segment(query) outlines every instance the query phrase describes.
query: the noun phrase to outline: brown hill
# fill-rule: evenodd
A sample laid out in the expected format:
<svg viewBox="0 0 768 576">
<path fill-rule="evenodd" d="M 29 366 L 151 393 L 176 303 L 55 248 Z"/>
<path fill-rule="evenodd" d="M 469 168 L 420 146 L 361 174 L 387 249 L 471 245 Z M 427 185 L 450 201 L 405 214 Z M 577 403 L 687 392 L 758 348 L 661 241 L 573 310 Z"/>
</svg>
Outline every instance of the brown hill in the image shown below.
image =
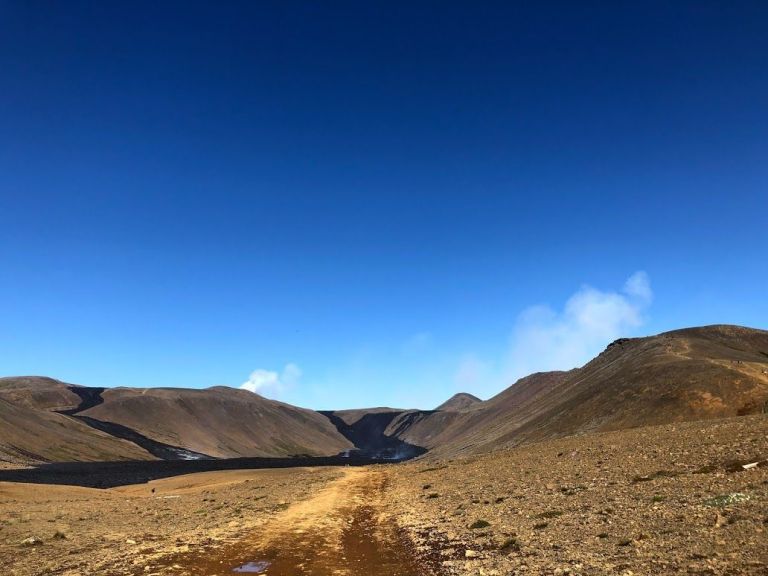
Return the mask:
<svg viewBox="0 0 768 576">
<path fill-rule="evenodd" d="M 105 390 L 102 395 L 104 402 L 81 413 L 80 415 L 125 426 L 157 441 L 214 457 L 320 455 L 333 455 L 353 446 L 338 433 L 328 419 L 316 412 L 267 399 L 249 391 L 224 387 L 215 387 L 202 390 L 165 388 L 118 388 Z"/>
<path fill-rule="evenodd" d="M 266 399 L 249 391 L 220 387 L 203 390 L 171 389 L 89 388 L 40 377 L 0 378 L 0 461 L 19 464 L 55 461 L 85 461 L 168 458 L 317 455 L 332 455 L 353 447 L 325 417 L 315 412 Z"/>
<path fill-rule="evenodd" d="M 439 411 L 458 411 L 467 409 L 478 403 L 482 402 L 480 399 L 473 395 L 466 393 L 457 393 L 436 408 Z"/>
<path fill-rule="evenodd" d="M 678 330 L 645 338 L 619 339 L 583 367 L 569 371 L 538 373 L 527 376 L 486 402 L 462 393 L 432 411 L 381 408 L 319 413 L 270 400 L 247 391 L 221 387 L 199 390 L 160 388 L 139 389 L 123 388 L 110 389 L 79 387 L 46 378 L 0 378 L 0 459 L 14 463 L 69 460 L 172 459 L 206 457 L 330 455 L 354 449 L 359 453 L 391 458 L 420 454 L 425 447 L 437 456 L 483 452 L 531 441 L 656 424 L 727 417 L 762 412 L 768 404 L 768 331 L 720 325 Z"/>
<path fill-rule="evenodd" d="M 432 449 L 437 454 L 486 451 L 515 444 L 595 431 L 615 430 L 647 425 L 733 416 L 761 412 L 768 401 L 768 332 L 735 326 L 718 325 L 673 331 L 651 337 L 616 340 L 597 357 L 581 368 L 565 372 L 537 373 L 522 379 L 496 396 L 464 412 L 404 412 L 393 422 L 388 431 L 407 442 Z"/>
<path fill-rule="evenodd" d="M 81 399 L 69 389 L 70 385 L 48 378 L 24 378 L 0 378 L 0 461 L 15 465 L 35 462 L 79 460 L 83 461 L 152 459 L 153 456 L 135 444 L 94 429 L 76 420 L 52 411 L 76 408 Z"/>
</svg>

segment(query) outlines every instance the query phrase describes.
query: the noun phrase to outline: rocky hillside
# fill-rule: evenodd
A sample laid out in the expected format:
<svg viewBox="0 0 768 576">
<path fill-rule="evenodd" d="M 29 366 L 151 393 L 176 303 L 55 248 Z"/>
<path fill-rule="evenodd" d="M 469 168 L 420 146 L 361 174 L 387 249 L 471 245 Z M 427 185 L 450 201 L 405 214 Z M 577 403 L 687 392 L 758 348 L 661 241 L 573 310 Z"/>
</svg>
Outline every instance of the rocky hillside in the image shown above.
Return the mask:
<svg viewBox="0 0 768 576">
<path fill-rule="evenodd" d="M 66 461 L 132 460 L 153 459 L 152 455 L 133 443 L 94 429 L 84 423 L 54 411 L 76 408 L 81 401 L 79 396 L 70 390 L 70 386 L 52 378 L 0 378 L 0 463 L 15 465 L 41 462 Z"/>
<path fill-rule="evenodd" d="M 537 373 L 522 379 L 493 398 L 460 412 L 405 412 L 391 424 L 389 432 L 410 443 L 430 448 L 436 454 L 483 452 L 510 445 L 596 431 L 616 430 L 648 425 L 726 417 L 764 412 L 768 400 L 768 332 L 735 326 L 718 325 L 672 331 L 651 337 L 616 340 L 586 366 L 566 372 Z"/>
<path fill-rule="evenodd" d="M 103 394 L 104 402 L 81 413 L 81 415 L 123 425 L 149 436 L 158 441 L 215 457 L 256 456 L 333 455 L 351 447 L 350 443 L 342 437 L 328 419 L 316 412 L 267 399 L 249 391 L 224 387 L 215 387 L 202 390 L 161 388 L 136 389 L 128 388 L 107 389 Z"/>
<path fill-rule="evenodd" d="M 525 377 L 486 402 L 467 394 L 458 394 L 433 411 L 380 408 L 320 413 L 269 400 L 247 391 L 223 387 L 195 390 L 163 388 L 85 388 L 46 378 L 0 378 L 0 462 L 20 463 L 70 460 L 179 459 L 250 456 L 313 456 L 352 453 L 388 458 L 415 456 L 427 449 L 435 457 L 484 452 L 532 441 L 651 425 L 762 413 L 768 404 L 768 331 L 720 325 L 678 330 L 646 338 L 618 339 L 583 367 L 564 372 L 538 373 Z"/>
<path fill-rule="evenodd" d="M 71 460 L 176 459 L 251 456 L 333 455 L 353 447 L 327 418 L 316 412 L 269 400 L 248 391 L 222 387 L 199 390 L 175 389 L 90 388 L 72 385 L 47 378 L 23 377 L 0 379 L 0 460 L 13 463 L 28 463 Z"/>
</svg>

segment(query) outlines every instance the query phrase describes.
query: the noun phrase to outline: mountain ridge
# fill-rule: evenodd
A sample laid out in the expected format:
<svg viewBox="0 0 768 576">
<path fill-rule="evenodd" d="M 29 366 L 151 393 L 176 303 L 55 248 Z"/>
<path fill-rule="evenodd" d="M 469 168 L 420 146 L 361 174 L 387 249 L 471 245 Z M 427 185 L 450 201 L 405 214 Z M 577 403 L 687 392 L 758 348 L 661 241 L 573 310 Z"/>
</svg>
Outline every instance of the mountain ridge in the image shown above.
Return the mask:
<svg viewBox="0 0 768 576">
<path fill-rule="evenodd" d="M 434 410 L 375 408 L 318 412 L 275 401 L 244 390 L 218 386 L 205 389 L 161 388 L 99 388 L 78 386 L 47 377 L 0 377 L 0 460 L 18 464 L 75 460 L 143 460 L 194 457 L 232 458 L 239 457 L 328 456 L 352 452 L 414 456 L 428 450 L 428 456 L 440 457 L 484 452 L 539 440 L 648 425 L 758 413 L 768 408 L 768 331 L 739 326 L 721 324 L 678 329 L 648 337 L 616 339 L 586 365 L 567 371 L 538 372 L 525 377 L 485 401 L 466 393 L 458 393 Z"/>
</svg>

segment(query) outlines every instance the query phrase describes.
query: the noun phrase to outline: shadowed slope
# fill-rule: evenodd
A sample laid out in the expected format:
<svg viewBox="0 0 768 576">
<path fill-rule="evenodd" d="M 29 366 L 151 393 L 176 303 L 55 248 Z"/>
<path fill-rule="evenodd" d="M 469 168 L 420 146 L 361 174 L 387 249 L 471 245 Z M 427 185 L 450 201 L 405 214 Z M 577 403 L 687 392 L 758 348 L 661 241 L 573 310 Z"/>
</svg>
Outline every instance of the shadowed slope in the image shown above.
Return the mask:
<svg viewBox="0 0 768 576">
<path fill-rule="evenodd" d="M 80 397 L 81 403 L 75 409 L 61 410 L 57 412 L 71 417 L 95 429 L 106 433 L 112 436 L 129 441 L 144 449 L 154 456 L 163 460 L 194 460 L 211 458 L 211 456 L 153 440 L 134 430 L 122 425 L 103 421 L 81 415 L 80 413 L 103 403 L 102 394 L 105 388 L 93 388 L 72 386 L 69 389 Z"/>
<path fill-rule="evenodd" d="M 300 455 L 329 456 L 353 447 L 327 419 L 318 413 L 269 400 L 247 391 L 220 387 L 203 390 L 168 389 L 110 389 L 73 386 L 49 378 L 18 377 L 0 379 L 0 460 L 17 465 L 43 462 L 140 459 L 180 459 L 206 457 L 280 457 Z"/>
<path fill-rule="evenodd" d="M 116 460 L 142 460 L 153 459 L 152 455 L 134 444 L 95 430 L 69 417 L 52 411 L 56 409 L 72 409 L 78 405 L 80 398 L 70 390 L 70 385 L 48 378 L 29 377 L 25 378 L 0 378 L 0 460 L 12 464 L 24 464 L 39 462 L 76 460 L 89 461 Z"/>
<path fill-rule="evenodd" d="M 407 443 L 395 435 L 384 434 L 392 422 L 402 411 L 383 411 L 375 409 L 369 412 L 359 411 L 320 412 L 325 416 L 335 425 L 339 432 L 355 446 L 355 450 L 347 450 L 345 454 L 374 458 L 381 458 L 389 460 L 403 460 L 415 457 L 424 453 L 427 449 Z"/>
<path fill-rule="evenodd" d="M 352 446 L 326 418 L 316 412 L 299 408 L 264 398 L 249 391 L 222 387 L 201 390 L 161 388 L 134 389 L 130 388 L 106 389 L 102 395 L 104 402 L 84 411 L 79 415 L 125 426 L 156 441 L 216 457 L 273 456 L 292 456 L 296 455 L 325 456 L 336 454 Z"/>
</svg>

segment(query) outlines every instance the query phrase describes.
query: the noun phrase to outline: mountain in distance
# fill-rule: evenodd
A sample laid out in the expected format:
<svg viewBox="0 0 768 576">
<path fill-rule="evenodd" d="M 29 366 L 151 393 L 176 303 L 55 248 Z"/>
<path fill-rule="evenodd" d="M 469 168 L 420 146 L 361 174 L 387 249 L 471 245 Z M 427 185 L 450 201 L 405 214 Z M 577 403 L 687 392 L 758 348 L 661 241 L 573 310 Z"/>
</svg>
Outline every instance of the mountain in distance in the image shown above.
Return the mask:
<svg viewBox="0 0 768 576">
<path fill-rule="evenodd" d="M 440 411 L 458 411 L 468 409 L 477 404 L 483 402 L 480 398 L 468 393 L 462 392 L 455 394 L 448 400 L 438 406 L 435 410 Z"/>
<path fill-rule="evenodd" d="M 48 378 L 30 377 L 0 378 L 0 460 L 14 465 L 58 461 L 225 458 L 245 456 L 323 456 L 351 453 L 396 459 L 424 454 L 440 457 L 479 453 L 551 438 L 650 425 L 752 414 L 765 411 L 768 404 L 768 331 L 725 325 L 677 330 L 649 337 L 618 339 L 580 369 L 531 374 L 486 401 L 460 392 L 434 410 L 406 410 L 386 408 L 317 412 L 270 400 L 245 390 L 220 387 L 198 390 L 167 388 L 97 388 L 76 386 Z"/>
<path fill-rule="evenodd" d="M 727 417 L 764 412 L 768 401 L 768 332 L 738 326 L 717 325 L 677 330 L 649 337 L 616 340 L 599 355 L 583 367 L 564 372 L 537 373 L 523 378 L 491 399 L 459 412 L 406 412 L 393 422 L 389 432 L 396 434 L 405 441 L 428 448 L 436 454 L 476 453 L 519 444 L 571 435 L 685 421 Z"/>
<path fill-rule="evenodd" d="M 202 390 L 165 388 L 120 388 L 108 389 L 77 386 L 49 378 L 21 377 L 17 378 L 0 378 L 0 461 L 23 463 L 73 461 L 179 459 L 278 456 L 321 456 L 335 454 L 354 447 L 335 428 L 327 418 L 315 412 L 264 398 L 245 390 L 217 387 Z"/>
<path fill-rule="evenodd" d="M 0 464 L 5 463 L 12 465 L 62 461 L 140 460 L 153 458 L 150 454 L 136 444 L 96 430 L 77 420 L 61 414 L 56 411 L 77 407 L 81 399 L 64 384 L 50 378 L 22 377 L 18 378 L 0 378 Z"/>
<path fill-rule="evenodd" d="M 268 399 L 246 390 L 219 386 L 205 389 L 147 388 L 143 389 L 127 388 L 106 389 L 103 393 L 103 402 L 84 411 L 79 415 L 122 425 L 151 437 L 155 440 L 216 458 L 248 456 L 289 456 L 300 455 L 315 456 L 336 454 L 352 446 L 338 432 L 329 420 L 317 412 Z"/>
</svg>

